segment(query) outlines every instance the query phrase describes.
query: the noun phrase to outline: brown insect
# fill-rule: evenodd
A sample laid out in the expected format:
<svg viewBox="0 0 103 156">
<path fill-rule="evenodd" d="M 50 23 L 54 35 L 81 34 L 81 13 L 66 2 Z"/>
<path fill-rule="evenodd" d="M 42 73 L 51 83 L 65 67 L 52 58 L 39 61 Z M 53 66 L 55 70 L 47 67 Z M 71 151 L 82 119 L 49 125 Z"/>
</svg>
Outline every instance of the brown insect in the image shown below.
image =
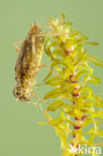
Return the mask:
<svg viewBox="0 0 103 156">
<path fill-rule="evenodd" d="M 16 77 L 15 77 L 17 84 L 14 88 L 13 91 L 13 93 L 16 98 L 17 99 L 26 102 L 30 101 L 31 98 L 30 97 L 31 93 L 36 99 L 45 103 L 48 103 L 44 101 L 46 100 L 41 99 L 37 96 L 33 90 L 33 88 L 35 84 L 36 80 L 36 76 L 39 70 L 44 66 L 48 68 L 45 64 L 40 65 L 43 52 L 43 48 L 44 36 L 41 31 L 41 29 L 38 23 L 36 21 L 31 27 L 31 28 L 25 40 L 22 42 L 20 50 L 17 46 L 17 43 L 15 43 L 15 47 L 19 54 L 17 59 L 15 67 L 15 71 Z"/>
</svg>

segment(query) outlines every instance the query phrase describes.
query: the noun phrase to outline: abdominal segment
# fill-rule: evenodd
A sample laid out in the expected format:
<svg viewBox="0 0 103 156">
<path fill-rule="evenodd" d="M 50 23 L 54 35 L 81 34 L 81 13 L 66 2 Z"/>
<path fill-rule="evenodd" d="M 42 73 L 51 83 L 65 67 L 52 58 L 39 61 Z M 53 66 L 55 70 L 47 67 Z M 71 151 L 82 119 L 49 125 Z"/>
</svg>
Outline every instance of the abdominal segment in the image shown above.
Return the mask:
<svg viewBox="0 0 103 156">
<path fill-rule="evenodd" d="M 35 84 L 36 80 L 36 74 L 37 76 L 39 66 L 41 62 L 43 45 L 43 37 L 40 36 L 41 30 L 37 23 L 34 23 L 34 24 L 30 30 L 26 38 L 23 42 L 21 46 L 19 54 L 16 62 L 15 69 L 16 79 L 17 85 L 21 91 L 22 95 L 22 97 L 21 98 L 25 97 L 30 94 L 31 91 Z M 19 99 L 21 100 L 20 97 Z"/>
</svg>

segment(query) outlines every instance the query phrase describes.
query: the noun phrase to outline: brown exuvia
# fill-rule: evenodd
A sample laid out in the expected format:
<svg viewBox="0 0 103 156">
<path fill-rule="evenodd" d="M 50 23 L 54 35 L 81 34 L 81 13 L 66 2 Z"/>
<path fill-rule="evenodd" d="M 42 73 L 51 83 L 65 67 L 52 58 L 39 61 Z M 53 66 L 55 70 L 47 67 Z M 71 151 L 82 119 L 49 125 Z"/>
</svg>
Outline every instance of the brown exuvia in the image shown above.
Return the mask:
<svg viewBox="0 0 103 156">
<path fill-rule="evenodd" d="M 35 22 L 31 27 L 31 28 L 25 40 L 22 42 L 20 50 L 16 48 L 19 54 L 16 62 L 15 69 L 15 73 L 16 77 L 15 77 L 17 84 L 14 88 L 13 91 L 14 96 L 18 99 L 22 101 L 30 101 L 30 96 L 31 92 L 35 97 L 37 97 L 33 91 L 33 88 L 35 84 L 36 80 L 36 76 L 40 68 L 41 68 L 40 65 L 41 60 L 43 51 L 43 41 L 44 39 L 42 35 L 41 34 L 41 29 L 37 22 Z"/>
</svg>

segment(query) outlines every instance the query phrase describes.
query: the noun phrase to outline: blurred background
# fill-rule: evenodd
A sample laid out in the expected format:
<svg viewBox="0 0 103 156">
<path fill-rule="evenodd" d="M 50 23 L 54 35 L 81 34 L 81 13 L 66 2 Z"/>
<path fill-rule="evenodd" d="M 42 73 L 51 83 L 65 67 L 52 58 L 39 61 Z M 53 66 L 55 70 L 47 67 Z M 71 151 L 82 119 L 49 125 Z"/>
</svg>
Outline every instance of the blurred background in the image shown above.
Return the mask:
<svg viewBox="0 0 103 156">
<path fill-rule="evenodd" d="M 13 45 L 15 41 L 24 40 L 25 37 L 30 28 L 30 24 L 34 23 L 34 21 L 38 21 L 41 25 L 44 32 L 45 30 L 45 25 L 48 21 L 48 17 L 52 17 L 56 16 L 59 17 L 62 12 L 66 13 L 66 19 L 68 19 L 73 23 L 74 27 L 89 36 L 90 40 L 99 42 L 99 46 L 94 47 L 92 46 L 88 46 L 88 53 L 92 54 L 103 60 L 103 0 L 42 0 L 0 0 L 0 155 L 3 156 L 49 156 L 59 156 L 62 152 L 60 149 L 60 145 L 59 138 L 56 136 L 55 131 L 52 127 L 48 126 L 41 126 L 36 123 L 40 121 L 44 121 L 43 115 L 39 108 L 22 102 L 16 101 L 12 93 L 12 88 L 16 85 L 15 78 L 14 68 L 16 61 L 17 55 L 18 55 Z M 95 72 L 102 80 L 101 84 L 93 87 L 95 93 L 103 97 L 103 69 L 98 67 L 93 66 Z M 48 71 L 42 69 L 37 78 L 38 81 L 43 79 Z M 42 86 L 35 92 L 42 97 L 44 95 L 45 87 Z M 44 54 L 42 63 L 47 62 L 45 63 L 49 64 L 48 58 Z M 103 139 L 100 140 L 103 142 Z M 102 152 L 103 155 L 103 149 Z"/>
</svg>

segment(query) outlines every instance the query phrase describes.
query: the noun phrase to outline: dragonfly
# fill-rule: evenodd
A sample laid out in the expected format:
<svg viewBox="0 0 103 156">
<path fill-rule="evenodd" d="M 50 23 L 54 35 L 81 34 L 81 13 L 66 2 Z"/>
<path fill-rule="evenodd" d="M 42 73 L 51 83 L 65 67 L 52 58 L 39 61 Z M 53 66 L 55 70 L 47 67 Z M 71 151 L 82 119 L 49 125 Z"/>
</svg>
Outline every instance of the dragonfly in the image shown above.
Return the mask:
<svg viewBox="0 0 103 156">
<path fill-rule="evenodd" d="M 59 34 L 54 32 L 54 33 L 47 34 L 49 33 L 44 34 L 42 33 L 40 25 L 36 22 L 35 23 L 31 25 L 31 28 L 26 37 L 24 41 L 18 41 L 14 43 L 15 48 L 18 53 L 18 56 L 16 61 L 15 70 L 15 79 L 17 83 L 15 87 L 13 89 L 13 94 L 17 100 L 23 101 L 28 103 L 33 104 L 33 103 L 30 102 L 31 98 L 31 95 L 35 98 L 41 102 L 48 104 L 48 102 L 43 99 L 39 98 L 34 91 L 33 88 L 36 82 L 36 77 L 39 71 L 42 67 L 45 67 L 57 77 L 57 76 L 54 71 L 45 64 L 41 64 L 41 60 L 43 55 L 43 47 L 45 36 L 57 36 L 61 34 Z M 21 43 L 21 47 L 19 49 L 18 47 L 18 43 Z M 42 109 L 40 105 L 36 103 L 34 103 L 35 105 L 39 105 L 41 109 Z"/>
<path fill-rule="evenodd" d="M 38 100 L 42 102 L 47 103 L 45 100 L 39 98 L 35 93 L 33 89 L 34 86 L 36 82 L 36 76 L 41 68 L 44 66 L 48 68 L 45 64 L 42 64 L 41 66 L 41 61 L 43 53 L 43 49 L 44 35 L 42 35 L 42 32 L 40 27 L 38 23 L 36 21 L 35 23 L 31 25 L 31 28 L 27 35 L 25 40 L 23 41 L 21 41 L 15 42 L 14 47 L 15 45 L 16 50 L 18 53 L 18 55 L 15 67 L 15 79 L 17 83 L 17 84 L 13 89 L 13 93 L 17 100 L 23 101 L 25 102 L 29 102 L 31 99 L 31 94 Z M 17 43 L 21 43 L 21 45 L 20 49 L 18 48 Z"/>
</svg>

